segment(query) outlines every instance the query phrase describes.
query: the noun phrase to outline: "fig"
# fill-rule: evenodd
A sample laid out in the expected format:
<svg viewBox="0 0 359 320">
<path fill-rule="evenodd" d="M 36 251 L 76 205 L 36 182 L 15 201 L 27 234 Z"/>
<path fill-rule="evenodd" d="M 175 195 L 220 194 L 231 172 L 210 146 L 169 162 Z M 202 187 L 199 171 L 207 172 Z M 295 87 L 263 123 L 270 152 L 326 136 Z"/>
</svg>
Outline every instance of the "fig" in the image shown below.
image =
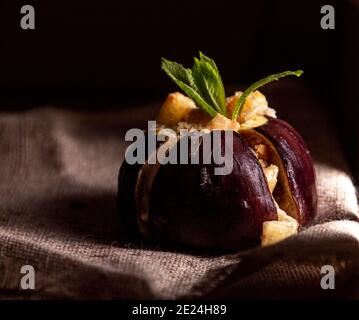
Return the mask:
<svg viewBox="0 0 359 320">
<path fill-rule="evenodd" d="M 203 158 L 199 164 L 172 164 L 160 166 L 151 189 L 147 226 L 150 234 L 186 245 L 201 248 L 220 248 L 237 249 L 239 244 L 244 246 L 256 242 L 261 234 L 263 221 L 277 220 L 276 208 L 267 184 L 265 176 L 257 159 L 242 136 L 238 133 L 234 133 L 233 140 L 233 169 L 229 175 L 214 175 L 215 164 L 203 164 Z M 225 138 L 224 131 L 221 131 L 221 139 L 223 143 Z M 199 154 L 203 154 L 203 143 L 198 150 Z"/>
<path fill-rule="evenodd" d="M 163 68 L 190 97 L 182 97 L 180 93 L 170 94 L 159 113 L 159 128 L 172 128 L 176 138 L 167 151 L 176 151 L 174 163 L 161 164 L 159 160 L 152 161 L 166 141 L 157 144 L 157 149 L 151 155 L 145 143 L 146 161 L 141 164 L 130 164 L 124 161 L 121 166 L 118 178 L 118 206 L 123 223 L 132 233 L 157 242 L 203 250 L 236 250 L 259 244 L 268 245 L 279 241 L 299 231 L 314 219 L 317 202 L 314 165 L 304 141 L 296 130 L 285 121 L 275 118 L 275 111 L 268 107 L 265 97 L 256 90 L 258 86 L 287 75 L 288 72 L 274 75 L 259 81 L 242 93 L 237 93 L 228 99 L 223 107 L 224 96 L 213 102 L 213 98 L 225 93 L 219 87 L 218 92 L 201 92 L 201 80 L 187 79 L 191 73 L 178 64 L 170 64 L 166 59 Z M 206 159 L 205 141 L 208 137 L 212 142 L 208 156 L 212 158 L 217 147 L 221 155 L 226 153 L 227 132 L 232 132 L 231 147 L 232 167 L 228 174 L 216 174 L 216 168 L 221 166 Z M 179 134 L 183 128 L 204 130 L 195 151 L 187 147 L 184 164 L 180 161 L 184 137 Z M 192 73 L 195 78 L 197 69 L 210 68 L 208 73 L 218 71 L 213 61 L 202 54 L 196 63 L 201 65 L 193 68 Z M 245 114 L 241 115 L 241 108 L 245 103 Z M 192 163 L 192 158 L 197 158 L 198 162 Z M 219 143 L 215 142 L 215 136 L 219 138 Z"/>
<path fill-rule="evenodd" d="M 277 159 L 273 158 L 273 163 L 278 165 L 281 176 L 280 183 L 277 187 L 274 193 L 274 198 L 278 199 L 278 203 L 281 208 L 295 218 L 302 227 L 312 221 L 316 212 L 317 204 L 317 197 L 315 181 L 315 174 L 313 162 L 309 152 L 302 138 L 296 130 L 285 121 L 278 119 L 270 118 L 266 124 L 255 129 L 270 147 Z"/>
<path fill-rule="evenodd" d="M 229 175 L 214 175 L 215 164 L 204 164 L 201 158 L 199 164 L 177 164 L 130 165 L 124 161 L 120 170 L 118 185 L 118 199 L 121 212 L 132 226 L 137 226 L 141 233 L 151 239 L 164 240 L 196 248 L 201 248 L 236 250 L 260 243 L 264 221 L 278 221 L 276 202 L 281 209 L 297 220 L 300 226 L 304 226 L 311 221 L 315 214 L 316 204 L 315 176 L 312 161 L 303 141 L 297 132 L 285 122 L 277 119 L 269 119 L 267 123 L 252 130 L 233 133 L 233 169 Z M 272 194 L 261 164 L 252 149 L 256 144 L 271 147 L 265 160 L 279 168 L 278 181 Z M 138 190 L 138 184 L 154 179 L 147 195 Z M 146 199 L 146 217 L 139 218 L 142 197 Z M 203 154 L 202 143 L 197 152 Z M 221 131 L 221 140 L 225 139 L 224 131 Z M 174 147 L 179 148 L 180 142 Z"/>
</svg>

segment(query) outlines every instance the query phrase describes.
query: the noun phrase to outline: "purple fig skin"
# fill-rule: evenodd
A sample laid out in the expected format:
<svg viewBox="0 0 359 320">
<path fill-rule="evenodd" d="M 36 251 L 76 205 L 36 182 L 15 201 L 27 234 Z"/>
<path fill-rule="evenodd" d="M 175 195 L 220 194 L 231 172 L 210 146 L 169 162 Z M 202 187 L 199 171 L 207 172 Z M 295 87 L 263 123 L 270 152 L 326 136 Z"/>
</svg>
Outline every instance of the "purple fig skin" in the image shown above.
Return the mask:
<svg viewBox="0 0 359 320">
<path fill-rule="evenodd" d="M 304 226 L 311 222 L 316 214 L 317 204 L 317 194 L 315 180 L 316 180 L 314 167 L 312 159 L 303 139 L 295 129 L 286 122 L 282 120 L 273 118 L 268 118 L 268 122 L 262 126 L 255 128 L 256 130 L 272 142 L 280 156 L 286 172 L 291 193 L 297 207 L 297 219 L 300 225 Z"/>
<path fill-rule="evenodd" d="M 124 159 L 119 170 L 118 179 L 117 204 L 118 210 L 120 214 L 120 225 L 123 227 L 121 231 L 125 238 L 137 239 L 140 235 L 137 225 L 136 215 L 137 209 L 135 197 L 135 187 L 137 182 L 138 174 L 142 167 L 142 164 L 128 164 L 125 159 Z M 144 132 L 146 138 L 145 142 L 146 154 L 146 159 L 148 158 L 147 141 L 148 136 L 148 132 Z M 156 145 L 159 147 L 159 144 Z"/>
<path fill-rule="evenodd" d="M 118 178 L 117 206 L 120 214 L 120 224 L 122 228 L 121 232 L 124 238 L 135 238 L 140 235 L 137 227 L 136 216 L 136 203 L 134 193 L 138 175 L 142 165 L 136 164 L 131 165 L 127 163 L 125 159 L 124 159 L 120 168 Z"/>
<path fill-rule="evenodd" d="M 233 132 L 233 171 L 227 175 L 214 175 L 215 164 L 203 164 L 202 159 L 199 164 L 169 164 L 161 166 L 153 183 L 150 198 L 150 234 L 154 237 L 198 249 L 216 249 L 235 250 L 258 244 L 262 233 L 262 225 L 264 221 L 277 220 L 277 211 L 262 169 L 256 157 L 240 134 Z M 224 151 L 225 132 L 221 131 L 221 137 L 222 155 Z M 197 152 L 203 153 L 202 144 Z"/>
</svg>

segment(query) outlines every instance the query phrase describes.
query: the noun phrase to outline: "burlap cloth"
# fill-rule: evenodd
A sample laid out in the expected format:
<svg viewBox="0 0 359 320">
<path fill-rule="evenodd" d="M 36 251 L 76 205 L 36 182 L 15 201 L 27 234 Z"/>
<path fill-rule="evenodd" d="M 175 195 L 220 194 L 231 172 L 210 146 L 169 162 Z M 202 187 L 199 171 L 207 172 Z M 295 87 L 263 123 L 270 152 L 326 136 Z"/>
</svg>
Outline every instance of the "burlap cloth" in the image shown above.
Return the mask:
<svg viewBox="0 0 359 320">
<path fill-rule="evenodd" d="M 326 119 L 325 114 L 309 91 L 290 82 L 283 85 L 275 85 L 266 90 L 272 106 L 279 107 L 279 115 L 294 125 L 304 136 L 316 162 L 319 200 L 318 215 L 314 224 L 301 233 L 275 246 L 219 256 L 197 255 L 136 246 L 122 242 L 116 208 L 117 175 L 125 150 L 123 135 L 128 128 L 144 126 L 147 118 L 152 118 L 157 106 L 146 106 L 118 111 L 84 112 L 65 110 L 46 107 L 19 113 L 0 113 L 0 298 L 172 298 L 222 297 L 236 298 L 245 297 L 358 297 L 358 256 L 359 226 L 356 194 L 332 127 Z M 25 264 L 31 264 L 36 270 L 36 288 L 33 292 L 20 290 L 20 267 Z M 336 290 L 324 290 L 320 288 L 321 267 L 328 264 L 333 265 L 336 271 Z"/>
</svg>

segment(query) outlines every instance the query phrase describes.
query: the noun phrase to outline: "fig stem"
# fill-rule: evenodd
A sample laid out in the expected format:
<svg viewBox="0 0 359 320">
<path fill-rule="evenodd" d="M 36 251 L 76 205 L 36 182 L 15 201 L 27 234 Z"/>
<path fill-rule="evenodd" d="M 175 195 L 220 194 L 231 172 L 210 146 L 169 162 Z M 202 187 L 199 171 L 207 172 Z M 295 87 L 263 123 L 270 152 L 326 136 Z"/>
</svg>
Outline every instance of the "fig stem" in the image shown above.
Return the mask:
<svg viewBox="0 0 359 320">
<path fill-rule="evenodd" d="M 275 74 L 270 75 L 254 83 L 245 90 L 235 104 L 232 115 L 232 120 L 235 121 L 240 113 L 242 109 L 246 99 L 249 95 L 250 93 L 263 86 L 273 81 L 275 81 L 283 77 L 294 75 L 298 77 L 302 75 L 303 71 L 301 70 L 298 70 L 294 71 L 287 71 Z"/>
</svg>

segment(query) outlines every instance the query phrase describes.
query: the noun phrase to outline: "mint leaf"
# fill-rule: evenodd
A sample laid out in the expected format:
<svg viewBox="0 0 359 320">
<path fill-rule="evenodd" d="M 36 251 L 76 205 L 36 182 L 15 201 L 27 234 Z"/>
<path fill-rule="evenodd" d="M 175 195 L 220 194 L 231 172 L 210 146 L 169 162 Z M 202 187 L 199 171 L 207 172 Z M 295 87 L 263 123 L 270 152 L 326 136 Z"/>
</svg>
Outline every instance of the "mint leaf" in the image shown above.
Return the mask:
<svg viewBox="0 0 359 320">
<path fill-rule="evenodd" d="M 207 103 L 211 105 L 220 113 L 226 117 L 226 108 L 225 93 L 223 84 L 217 68 L 215 64 L 212 60 L 200 53 L 200 60 L 194 57 L 194 64 L 192 69 L 192 73 L 194 81 L 200 93 Z"/>
<path fill-rule="evenodd" d="M 192 70 L 186 68 L 182 65 L 162 58 L 162 63 L 161 67 L 172 80 L 190 97 L 196 102 L 196 104 L 211 116 L 213 117 L 218 113 L 220 113 L 226 117 L 226 104 L 224 87 L 217 67 L 214 61 L 200 52 L 200 59 L 195 58 Z"/>
<path fill-rule="evenodd" d="M 204 61 L 210 64 L 211 65 L 218 75 L 220 78 L 220 74 L 216 64 L 213 59 L 210 58 L 206 56 L 200 51 L 199 53 L 200 57 L 200 60 L 203 61 Z"/>
<path fill-rule="evenodd" d="M 200 58 L 200 60 L 206 62 L 210 64 L 215 71 L 217 78 L 218 76 L 219 85 L 221 86 L 220 90 L 223 91 L 223 95 L 222 97 L 223 101 L 221 102 L 225 105 L 223 106 L 226 107 L 225 96 L 225 92 L 222 80 L 217 66 L 213 59 L 210 58 L 206 56 L 201 52 L 199 52 Z"/>
<path fill-rule="evenodd" d="M 295 71 L 287 71 L 280 73 L 270 75 L 254 83 L 245 90 L 240 97 L 236 103 L 233 110 L 232 116 L 232 120 L 236 120 L 242 109 L 246 99 L 249 95 L 252 92 L 256 90 L 260 87 L 273 81 L 275 81 L 283 77 L 294 75 L 298 77 L 302 75 L 303 71 L 302 70 L 299 70 Z"/>
<path fill-rule="evenodd" d="M 191 69 L 187 69 L 181 64 L 167 60 L 164 58 L 162 58 L 162 63 L 161 67 L 166 73 L 168 75 L 173 79 L 175 79 L 184 83 L 189 86 L 191 86 L 194 84 Z"/>
<path fill-rule="evenodd" d="M 213 117 L 217 114 L 217 111 L 209 104 L 205 100 L 198 91 L 197 87 L 194 81 L 191 70 L 185 68 L 180 64 L 162 58 L 162 63 L 161 67 L 170 78 L 191 98 L 196 102 L 198 106 L 202 107 L 203 110 Z"/>
</svg>

